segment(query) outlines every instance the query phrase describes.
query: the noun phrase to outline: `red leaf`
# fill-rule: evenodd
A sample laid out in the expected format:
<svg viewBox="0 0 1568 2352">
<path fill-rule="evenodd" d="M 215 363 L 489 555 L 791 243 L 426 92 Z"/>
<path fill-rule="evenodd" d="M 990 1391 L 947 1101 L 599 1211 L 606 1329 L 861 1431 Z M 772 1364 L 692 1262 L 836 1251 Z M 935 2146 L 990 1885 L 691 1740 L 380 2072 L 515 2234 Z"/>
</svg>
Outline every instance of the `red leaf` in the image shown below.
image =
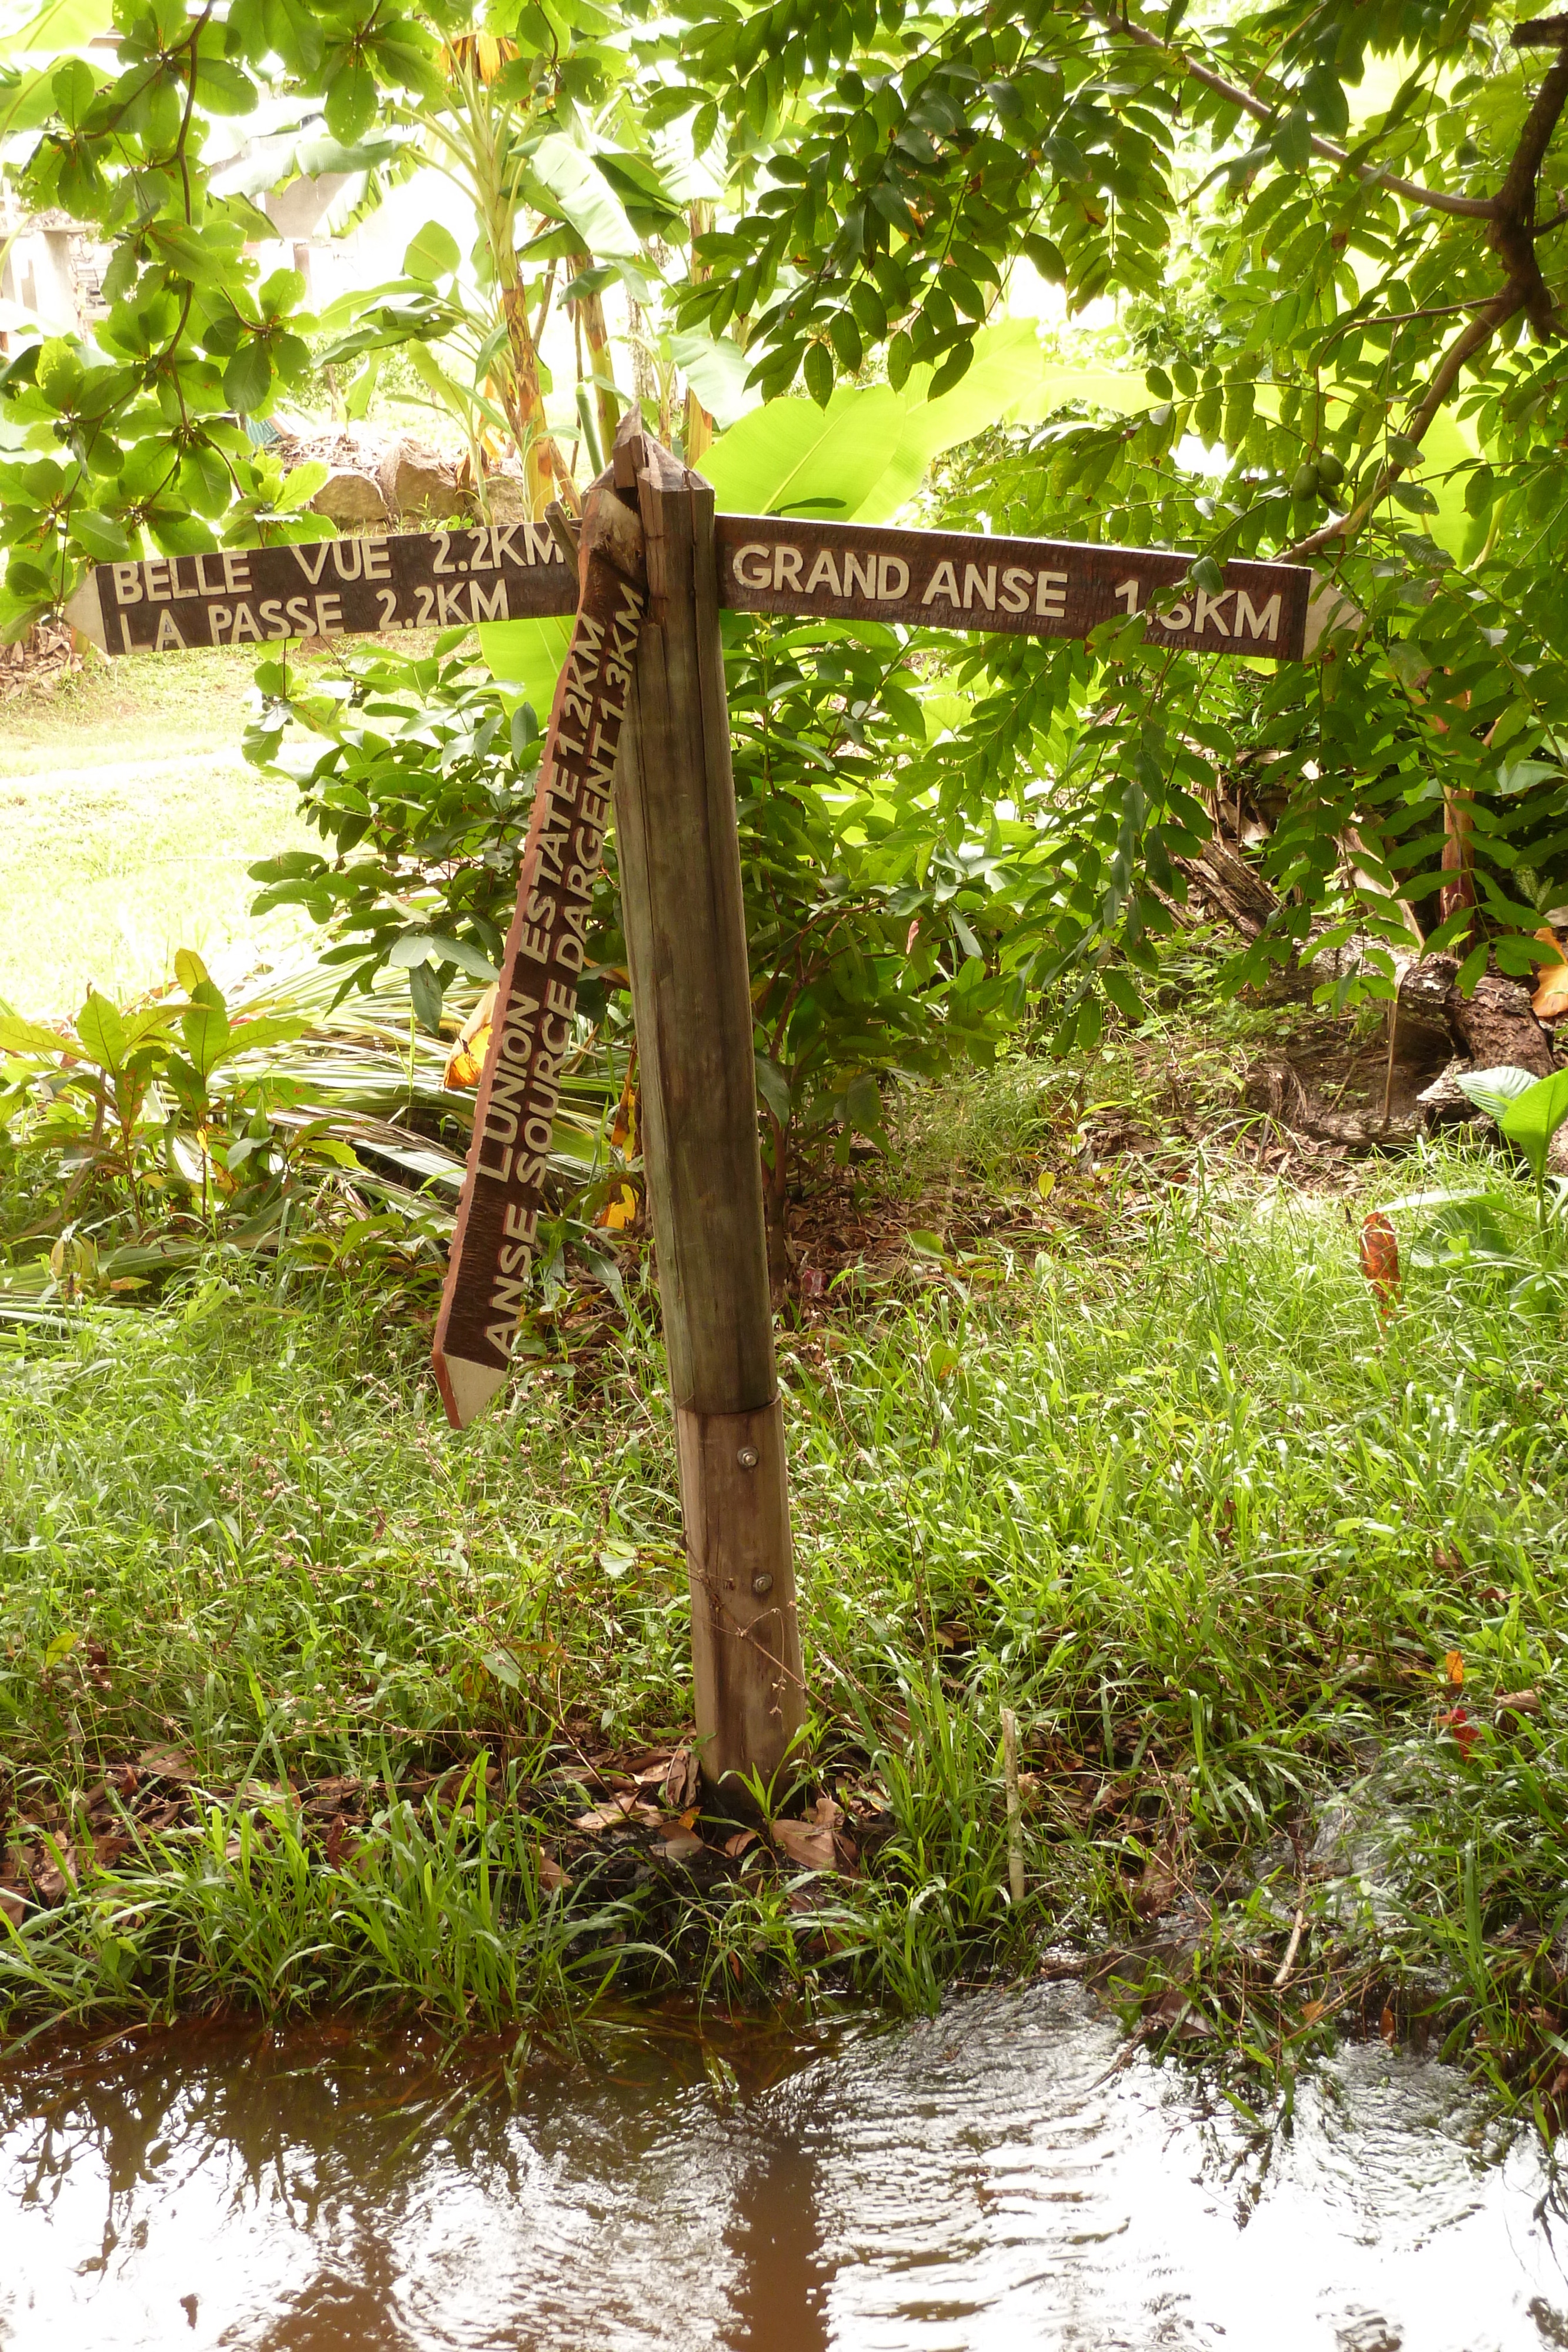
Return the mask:
<svg viewBox="0 0 1568 2352">
<path fill-rule="evenodd" d="M 1372 1212 L 1364 1219 L 1360 1235 L 1359 1253 L 1361 1271 L 1378 1295 L 1379 1314 L 1387 1315 L 1392 1306 L 1401 1280 L 1396 1234 L 1389 1218 L 1382 1212 Z"/>
</svg>

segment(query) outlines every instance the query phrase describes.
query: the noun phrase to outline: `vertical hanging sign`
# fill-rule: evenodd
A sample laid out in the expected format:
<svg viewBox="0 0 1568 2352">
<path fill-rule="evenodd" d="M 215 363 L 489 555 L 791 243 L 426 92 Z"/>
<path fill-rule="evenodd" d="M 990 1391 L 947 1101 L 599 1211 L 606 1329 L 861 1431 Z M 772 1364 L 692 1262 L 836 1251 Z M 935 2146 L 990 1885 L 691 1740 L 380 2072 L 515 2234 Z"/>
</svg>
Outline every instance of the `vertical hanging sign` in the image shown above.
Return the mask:
<svg viewBox="0 0 1568 2352">
<path fill-rule="evenodd" d="M 568 1055 L 591 904 L 609 820 L 615 761 L 632 684 L 636 643 L 648 604 L 641 523 L 606 474 L 585 499 L 579 558 L 580 593 L 571 642 L 554 697 L 476 1105 L 475 1128 L 434 1352 L 434 1368 L 448 1416 L 459 1427 L 468 1423 L 504 1382 L 525 1301 L 564 1061 Z"/>
</svg>

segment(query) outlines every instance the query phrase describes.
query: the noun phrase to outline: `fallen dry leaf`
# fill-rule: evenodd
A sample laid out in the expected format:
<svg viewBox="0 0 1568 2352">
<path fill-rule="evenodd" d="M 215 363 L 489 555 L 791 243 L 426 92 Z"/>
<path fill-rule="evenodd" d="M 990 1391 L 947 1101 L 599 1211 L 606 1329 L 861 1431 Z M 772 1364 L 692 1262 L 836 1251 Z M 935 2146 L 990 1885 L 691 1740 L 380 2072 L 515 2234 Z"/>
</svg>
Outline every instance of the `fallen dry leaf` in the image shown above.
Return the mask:
<svg viewBox="0 0 1568 2352">
<path fill-rule="evenodd" d="M 540 1851 L 537 1856 L 537 1870 L 539 1886 L 547 1894 L 563 1891 L 572 1885 L 570 1875 L 558 1861 Z"/>
<path fill-rule="evenodd" d="M 675 1750 L 669 1762 L 663 1782 L 664 1801 L 668 1811 L 681 1814 L 696 1801 L 698 1793 L 699 1769 L 696 1755 L 691 1747 L 684 1745 Z"/>
<path fill-rule="evenodd" d="M 1445 1677 L 1448 1684 L 1454 1688 L 1463 1687 L 1465 1673 L 1462 1654 L 1456 1650 L 1449 1650 L 1445 1656 Z"/>
<path fill-rule="evenodd" d="M 167 1748 L 144 1749 L 138 1759 L 141 1770 L 156 1777 L 183 1784 L 193 1783 L 198 1776 L 191 1759 L 181 1751 Z"/>
<path fill-rule="evenodd" d="M 1494 1703 L 1498 1710 L 1522 1716 L 1537 1714 L 1540 1708 L 1540 1693 L 1534 1689 L 1525 1689 L 1516 1692 L 1497 1694 Z"/>
<path fill-rule="evenodd" d="M 352 1858 L 358 1841 L 351 1828 L 340 1812 L 334 1816 L 329 1823 L 324 1843 L 325 1858 L 329 1867 L 337 1870 L 343 1868 L 347 1861 Z"/>
<path fill-rule="evenodd" d="M 725 1841 L 723 1851 L 730 1859 L 737 1858 L 752 1845 L 758 1843 L 758 1832 L 748 1828 L 736 1832 Z"/>
<path fill-rule="evenodd" d="M 20 1927 L 26 1916 L 26 1905 L 24 1897 L 19 1892 L 8 1886 L 0 1886 L 0 1915 L 14 1927 Z"/>
<path fill-rule="evenodd" d="M 1542 967 L 1540 979 L 1531 999 L 1532 1009 L 1540 1021 L 1554 1020 L 1568 1013 L 1568 963 L 1563 961 L 1563 950 L 1552 929 L 1546 926 L 1535 934 L 1537 940 L 1555 951 L 1558 961 Z"/>
<path fill-rule="evenodd" d="M 689 1828 L 677 1823 L 670 1827 L 662 1842 L 655 1843 L 651 1850 L 654 1855 L 668 1861 L 686 1861 L 705 1850 L 704 1841 Z"/>
<path fill-rule="evenodd" d="M 575 1818 L 574 1824 L 578 1829 L 591 1833 L 635 1822 L 649 1826 L 660 1826 L 663 1817 L 656 1808 L 637 1800 L 634 1794 L 628 1793 L 594 1807 Z"/>
<path fill-rule="evenodd" d="M 779 1819 L 771 1824 L 771 1836 L 789 1859 L 800 1868 L 820 1872 L 831 1871 L 836 1864 L 833 1832 L 831 1824 L 813 1825 L 809 1822 Z"/>
<path fill-rule="evenodd" d="M 1396 2021 L 1391 2007 L 1385 2003 L 1381 2011 L 1379 2021 L 1379 2032 L 1384 2040 L 1392 2044 L 1396 2036 Z"/>
<path fill-rule="evenodd" d="M 1319 2021 L 1324 2013 L 1325 2004 L 1321 2001 L 1313 2000 L 1303 2004 L 1300 2013 L 1303 2022 L 1311 2024 Z"/>
</svg>

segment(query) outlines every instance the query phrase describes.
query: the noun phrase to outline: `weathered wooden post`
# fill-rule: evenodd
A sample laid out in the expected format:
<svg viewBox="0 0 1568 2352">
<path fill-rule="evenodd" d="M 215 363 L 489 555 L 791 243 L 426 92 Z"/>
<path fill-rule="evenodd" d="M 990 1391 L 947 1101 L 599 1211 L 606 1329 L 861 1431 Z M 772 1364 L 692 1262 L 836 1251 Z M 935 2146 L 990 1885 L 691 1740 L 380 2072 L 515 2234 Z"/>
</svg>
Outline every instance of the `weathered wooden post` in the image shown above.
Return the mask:
<svg viewBox="0 0 1568 2352">
<path fill-rule="evenodd" d="M 653 440 L 624 429 L 614 452 L 617 486 L 636 490 L 650 597 L 615 782 L 616 837 L 641 1073 L 643 1144 L 675 1420 L 692 1611 L 696 1719 L 706 1777 L 777 1770 L 805 1715 L 781 1408 L 776 1372 L 759 1166 L 748 959 L 721 641 L 711 488 Z"/>
<path fill-rule="evenodd" d="M 435 1349 L 436 1370 L 452 1420 L 464 1424 L 503 1383 L 523 1301 L 586 922 L 612 790 L 641 1071 L 643 1146 L 676 1424 L 681 1495 L 692 1596 L 695 1714 L 706 1780 L 777 1772 L 805 1713 L 780 1407 L 775 1368 L 759 1170 L 747 939 L 719 626 L 712 490 L 643 433 L 634 411 L 617 436 L 612 469 L 588 492 L 577 559 L 579 612 L 549 721 L 513 924 L 507 940 Z"/>
</svg>

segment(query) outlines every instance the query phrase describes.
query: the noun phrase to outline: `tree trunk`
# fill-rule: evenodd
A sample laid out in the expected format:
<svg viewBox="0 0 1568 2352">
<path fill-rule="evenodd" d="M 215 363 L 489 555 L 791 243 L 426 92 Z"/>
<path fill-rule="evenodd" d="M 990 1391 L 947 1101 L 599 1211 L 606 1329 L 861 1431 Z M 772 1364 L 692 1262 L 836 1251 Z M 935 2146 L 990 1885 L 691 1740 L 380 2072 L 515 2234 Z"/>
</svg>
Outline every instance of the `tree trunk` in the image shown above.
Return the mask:
<svg viewBox="0 0 1568 2352">
<path fill-rule="evenodd" d="M 542 516 L 551 499 L 559 495 L 571 511 L 580 508 L 576 485 L 545 420 L 544 402 L 538 377 L 538 356 L 528 313 L 527 294 L 519 279 L 503 290 L 503 312 L 507 323 L 514 381 L 514 397 L 507 415 L 523 465 L 529 503 L 535 517 Z"/>
</svg>

